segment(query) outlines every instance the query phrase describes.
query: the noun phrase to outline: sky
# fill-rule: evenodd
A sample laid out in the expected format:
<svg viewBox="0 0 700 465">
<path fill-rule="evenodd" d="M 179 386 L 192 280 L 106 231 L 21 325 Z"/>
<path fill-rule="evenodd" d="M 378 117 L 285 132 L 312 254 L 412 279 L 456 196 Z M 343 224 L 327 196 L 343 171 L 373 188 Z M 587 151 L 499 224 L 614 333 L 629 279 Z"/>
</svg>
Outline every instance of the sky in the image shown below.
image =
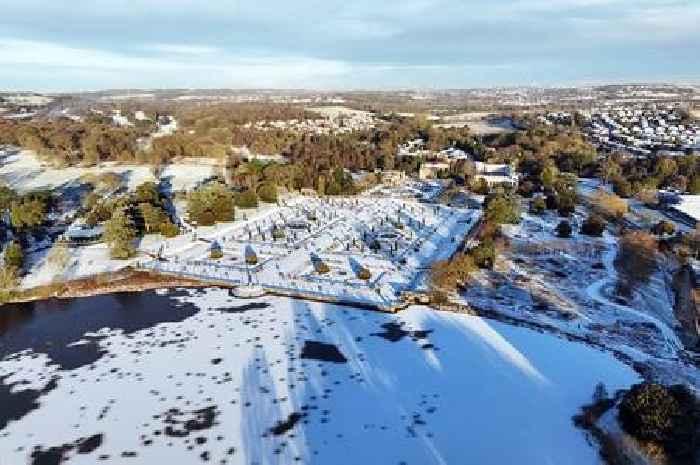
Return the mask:
<svg viewBox="0 0 700 465">
<path fill-rule="evenodd" d="M 432 89 L 528 85 L 547 86 L 650 81 L 700 82 L 700 0 L 345 0 L 53 0 L 0 0 L 0 90 L 64 91 L 136 88 L 289 88 L 320 89 Z"/>
</svg>

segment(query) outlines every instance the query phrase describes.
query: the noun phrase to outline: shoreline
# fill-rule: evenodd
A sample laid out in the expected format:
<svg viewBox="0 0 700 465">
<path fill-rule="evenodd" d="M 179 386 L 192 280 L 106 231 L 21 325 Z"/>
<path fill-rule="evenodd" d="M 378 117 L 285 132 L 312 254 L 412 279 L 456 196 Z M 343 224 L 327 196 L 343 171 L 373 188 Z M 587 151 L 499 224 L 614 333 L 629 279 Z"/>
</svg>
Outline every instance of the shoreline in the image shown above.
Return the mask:
<svg viewBox="0 0 700 465">
<path fill-rule="evenodd" d="M 226 287 L 220 284 L 215 284 L 191 278 L 177 277 L 128 267 L 118 271 L 103 273 L 73 280 L 34 287 L 29 289 L 10 291 L 7 298 L 0 305 L 0 310 L 2 304 L 19 304 L 48 299 L 62 299 L 81 298 L 123 292 L 138 292 L 166 288 L 185 288 Z"/>
</svg>

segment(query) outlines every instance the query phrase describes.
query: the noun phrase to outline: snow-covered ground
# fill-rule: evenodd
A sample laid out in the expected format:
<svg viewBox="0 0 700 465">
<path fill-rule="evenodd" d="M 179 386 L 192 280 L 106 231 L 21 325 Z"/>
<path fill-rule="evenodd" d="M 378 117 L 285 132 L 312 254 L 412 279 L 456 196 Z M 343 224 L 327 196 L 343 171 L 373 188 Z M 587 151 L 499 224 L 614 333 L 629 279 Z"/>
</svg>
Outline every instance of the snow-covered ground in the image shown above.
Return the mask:
<svg viewBox="0 0 700 465">
<path fill-rule="evenodd" d="M 225 281 L 234 284 L 256 284 L 273 291 L 309 295 L 362 305 L 386 307 L 398 304 L 401 291 L 412 291 L 424 287 L 427 270 L 434 261 L 448 258 L 459 246 L 463 237 L 476 225 L 480 211 L 420 203 L 391 195 L 364 195 L 352 198 L 297 198 L 278 208 L 272 208 L 245 221 L 214 229 L 208 234 L 198 234 L 198 240 L 177 248 L 169 244 L 163 248 L 162 258 L 142 265 L 157 270 Z M 209 247 L 214 241 L 223 247 L 224 257 L 216 260 L 209 259 Z M 245 250 L 253 250 L 258 257 L 258 264 L 249 267 L 245 262 Z M 322 260 L 330 268 L 327 273 L 319 274 L 315 268 L 314 260 Z M 358 279 L 357 270 L 367 268 L 373 276 L 368 280 Z M 275 227 L 284 232 L 284 237 L 275 240 L 272 236 Z M 370 247 L 376 238 L 382 248 L 373 251 Z"/>
<path fill-rule="evenodd" d="M 45 188 L 53 188 L 67 185 L 79 180 L 83 176 L 91 174 L 97 175 L 107 173 L 116 173 L 122 177 L 126 186 L 131 189 L 147 181 L 155 181 L 151 167 L 147 165 L 137 165 L 110 163 L 104 163 L 96 167 L 72 167 L 54 168 L 42 162 L 33 151 L 23 150 L 18 152 L 6 150 L 0 152 L 0 181 L 21 192 Z M 191 164 L 175 164 L 166 166 L 163 171 L 162 178 L 170 180 L 173 190 L 178 191 L 189 190 L 214 174 L 213 167 L 205 164 Z"/>
<path fill-rule="evenodd" d="M 456 299 L 465 304 L 529 322 L 555 328 L 563 333 L 584 339 L 595 345 L 602 346 L 650 369 L 647 373 L 651 379 L 669 383 L 686 383 L 700 392 L 700 369 L 686 362 L 685 351 L 675 331 L 679 327 L 673 311 L 674 298 L 664 274 L 665 261 L 660 260 L 660 269 L 651 275 L 648 283 L 636 286 L 631 296 L 619 296 L 616 290 L 617 272 L 613 263 L 618 251 L 618 239 L 607 232 L 600 238 L 585 236 L 578 232 L 584 212 L 580 212 L 570 219 L 575 228 L 572 239 L 558 239 L 554 229 L 561 219 L 554 213 L 549 212 L 542 216 L 524 214 L 522 224 L 503 228 L 512 240 L 512 248 L 502 255 L 497 272 L 478 274 L 476 281 Z"/>
<path fill-rule="evenodd" d="M 45 388 L 35 409 L 0 430 L 2 464 L 36 463 L 52 454 L 62 454 L 71 464 L 118 463 L 149 464 L 158 463 L 303 464 L 544 464 L 600 464 L 597 451 L 570 419 L 590 399 L 596 384 L 602 381 L 611 393 L 638 381 L 637 374 L 608 354 L 546 334 L 477 318 L 438 312 L 417 305 L 395 316 L 332 305 L 269 296 L 255 301 L 233 299 L 225 289 L 179 293 L 180 305 L 196 305 L 197 311 L 186 318 L 126 332 L 116 327 L 99 329 L 100 311 L 137 312 L 140 297 L 102 297 L 103 309 L 83 309 L 94 330 L 61 343 L 76 349 L 100 349 L 101 356 L 80 366 L 63 369 L 45 355 L 40 342 L 32 349 L 0 359 L 0 384 L 14 382 L 14 392 Z M 54 328 L 62 328 L 61 317 L 77 317 L 70 306 L 82 304 L 76 300 L 63 306 L 63 312 L 46 315 Z M 32 329 L 22 326 L 6 335 L 11 341 Z M 174 316 L 183 310 L 165 303 Z M 54 342 L 48 353 L 62 353 Z"/>
</svg>

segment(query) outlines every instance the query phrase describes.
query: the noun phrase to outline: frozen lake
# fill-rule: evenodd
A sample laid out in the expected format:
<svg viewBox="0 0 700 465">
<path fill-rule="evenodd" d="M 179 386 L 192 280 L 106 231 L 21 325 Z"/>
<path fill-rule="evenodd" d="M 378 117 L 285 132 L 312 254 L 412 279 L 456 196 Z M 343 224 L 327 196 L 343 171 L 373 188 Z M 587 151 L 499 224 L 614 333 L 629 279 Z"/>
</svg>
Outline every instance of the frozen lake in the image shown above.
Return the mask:
<svg viewBox="0 0 700 465">
<path fill-rule="evenodd" d="M 603 381 L 610 393 L 638 381 L 638 375 L 609 355 L 580 344 L 479 318 L 436 312 L 418 305 L 394 316 L 347 307 L 275 297 L 243 301 L 230 296 L 227 290 L 126 294 L 0 308 L 0 464 L 110 463 L 151 463 L 308 464 L 598 464 L 597 451 L 570 419 L 592 396 L 596 383 Z"/>
</svg>

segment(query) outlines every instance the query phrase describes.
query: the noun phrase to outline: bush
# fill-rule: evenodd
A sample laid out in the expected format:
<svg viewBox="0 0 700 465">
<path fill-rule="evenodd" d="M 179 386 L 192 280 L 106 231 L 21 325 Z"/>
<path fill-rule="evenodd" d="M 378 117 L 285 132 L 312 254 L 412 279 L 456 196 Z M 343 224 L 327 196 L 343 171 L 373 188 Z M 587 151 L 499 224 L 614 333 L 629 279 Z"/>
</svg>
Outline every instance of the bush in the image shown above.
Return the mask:
<svg viewBox="0 0 700 465">
<path fill-rule="evenodd" d="M 562 221 L 557 225 L 556 230 L 557 236 L 561 238 L 570 238 L 572 235 L 572 228 L 571 224 L 567 221 Z"/>
<path fill-rule="evenodd" d="M 633 191 L 631 183 L 627 180 L 623 178 L 619 178 L 613 181 L 613 191 L 619 196 L 624 198 L 628 198 L 633 195 Z"/>
<path fill-rule="evenodd" d="M 210 254 L 209 254 L 211 259 L 219 259 L 223 257 L 223 251 L 219 248 L 213 248 L 211 249 L 210 250 Z"/>
<path fill-rule="evenodd" d="M 273 239 L 277 240 L 278 239 L 282 239 L 285 237 L 285 233 L 283 229 L 277 226 L 276 226 L 272 228 L 272 235 Z"/>
<path fill-rule="evenodd" d="M 677 459 L 689 460 L 693 464 L 700 448 L 700 405 L 688 389 L 680 385 L 669 387 L 651 383 L 643 383 L 634 386 L 624 395 L 619 407 L 619 419 L 624 430 L 637 439 L 661 446 L 666 454 Z"/>
<path fill-rule="evenodd" d="M 665 235 L 672 235 L 675 231 L 675 227 L 673 223 L 663 220 L 652 227 L 652 232 L 655 234 L 660 236 Z"/>
<path fill-rule="evenodd" d="M 581 227 L 581 233 L 591 236 L 601 237 L 605 229 L 606 225 L 605 221 L 599 216 L 591 213 L 583 223 Z"/>
<path fill-rule="evenodd" d="M 273 183 L 267 182 L 260 185 L 257 192 L 258 197 L 264 202 L 271 203 L 277 203 L 278 197 L 277 186 Z"/>
<path fill-rule="evenodd" d="M 160 233 L 164 236 L 168 238 L 170 238 L 174 237 L 178 235 L 179 231 L 178 227 L 173 224 L 172 222 L 168 221 L 169 222 L 162 223 L 160 226 Z"/>
<path fill-rule="evenodd" d="M 614 194 L 610 194 L 599 188 L 592 197 L 591 201 L 595 210 L 600 214 L 610 218 L 619 218 L 628 212 L 628 205 L 625 200 Z"/>
<path fill-rule="evenodd" d="M 358 278 L 362 280 L 368 280 L 371 278 L 371 274 L 369 270 L 365 267 L 360 267 L 357 273 Z"/>
<path fill-rule="evenodd" d="M 530 204 L 530 211 L 532 214 L 539 215 L 543 214 L 547 207 L 545 199 L 541 195 L 533 199 Z"/>
<path fill-rule="evenodd" d="M 462 288 L 468 280 L 471 273 L 478 269 L 471 255 L 465 254 L 458 254 L 450 260 L 437 262 L 432 266 L 430 274 L 431 281 L 434 286 L 438 288 L 452 290 Z"/>
<path fill-rule="evenodd" d="M 245 208 L 256 208 L 258 205 L 258 197 L 255 191 L 249 189 L 236 195 L 235 202 L 238 207 Z"/>
</svg>

